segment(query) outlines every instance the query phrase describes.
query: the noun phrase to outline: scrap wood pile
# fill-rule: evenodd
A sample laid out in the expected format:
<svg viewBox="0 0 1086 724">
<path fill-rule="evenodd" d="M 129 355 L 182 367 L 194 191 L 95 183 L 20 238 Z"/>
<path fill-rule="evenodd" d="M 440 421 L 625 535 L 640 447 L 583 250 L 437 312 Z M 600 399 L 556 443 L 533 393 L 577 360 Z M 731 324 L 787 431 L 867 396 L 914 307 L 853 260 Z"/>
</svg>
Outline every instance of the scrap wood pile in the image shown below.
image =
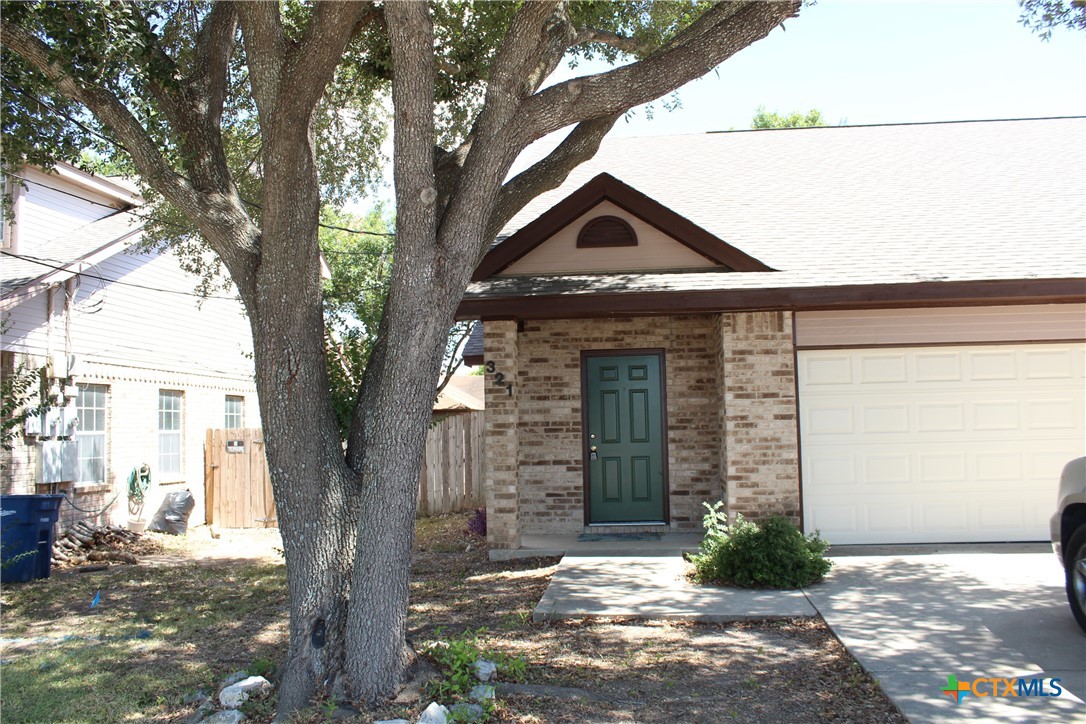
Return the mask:
<svg viewBox="0 0 1086 724">
<path fill-rule="evenodd" d="M 114 563 L 139 564 L 137 556 L 160 552 L 161 544 L 146 538 L 142 535 L 114 525 L 104 526 L 92 526 L 83 520 L 75 524 L 54 542 L 52 553 L 52 567 L 69 567 L 82 566 L 88 562 L 105 564 Z"/>
</svg>

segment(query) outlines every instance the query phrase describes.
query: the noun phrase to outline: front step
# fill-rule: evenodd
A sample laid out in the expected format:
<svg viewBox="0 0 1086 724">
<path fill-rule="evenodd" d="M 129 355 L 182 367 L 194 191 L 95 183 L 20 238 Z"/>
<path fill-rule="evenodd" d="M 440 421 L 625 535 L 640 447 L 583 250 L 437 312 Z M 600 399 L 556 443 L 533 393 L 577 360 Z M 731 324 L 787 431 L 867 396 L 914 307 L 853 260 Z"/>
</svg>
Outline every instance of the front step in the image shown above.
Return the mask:
<svg viewBox="0 0 1086 724">
<path fill-rule="evenodd" d="M 665 534 L 672 532 L 671 526 L 663 523 L 630 523 L 626 524 L 592 524 L 583 527 L 583 534 L 605 535 L 614 534 L 653 533 Z"/>
</svg>

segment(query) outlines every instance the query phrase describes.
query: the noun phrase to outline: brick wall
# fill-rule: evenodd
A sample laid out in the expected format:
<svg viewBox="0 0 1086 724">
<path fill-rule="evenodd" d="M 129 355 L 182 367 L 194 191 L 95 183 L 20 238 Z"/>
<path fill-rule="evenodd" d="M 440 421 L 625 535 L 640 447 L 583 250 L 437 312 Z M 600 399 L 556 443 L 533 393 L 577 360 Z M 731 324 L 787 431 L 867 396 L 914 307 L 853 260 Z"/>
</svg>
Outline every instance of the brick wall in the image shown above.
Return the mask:
<svg viewBox="0 0 1086 724">
<path fill-rule="evenodd" d="M 521 379 L 518 373 L 519 356 L 517 326 L 515 321 L 488 321 L 485 326 L 484 345 L 484 359 L 493 365 L 494 372 L 486 374 L 485 397 L 485 483 L 488 543 L 493 548 L 514 549 L 520 547 L 520 512 L 517 491 L 520 456 L 518 428 L 518 403 L 521 393 Z M 503 385 L 499 386 L 495 377 L 502 374 Z M 512 384 L 512 395 L 504 385 Z"/>
<path fill-rule="evenodd" d="M 707 343 L 715 332 L 715 315 L 593 320 L 564 320 L 526 322 L 518 339 L 519 369 L 519 513 L 523 534 L 579 533 L 583 528 L 584 495 L 583 484 L 580 351 L 585 350 L 661 348 L 665 351 L 671 524 L 674 529 L 699 530 L 702 514 L 701 502 L 721 497 L 719 401 L 716 351 Z M 491 418 L 492 385 L 488 384 L 487 417 Z M 488 435 L 487 463 L 495 458 Z M 486 323 L 486 336 L 489 341 L 494 322 Z"/>
<path fill-rule="evenodd" d="M 797 524 L 801 522 L 799 483 L 798 438 L 792 315 L 788 312 L 720 314 L 721 363 L 724 401 L 723 420 L 725 435 L 724 471 L 727 482 L 727 505 L 730 514 L 741 513 L 750 519 L 783 514 Z"/>
</svg>

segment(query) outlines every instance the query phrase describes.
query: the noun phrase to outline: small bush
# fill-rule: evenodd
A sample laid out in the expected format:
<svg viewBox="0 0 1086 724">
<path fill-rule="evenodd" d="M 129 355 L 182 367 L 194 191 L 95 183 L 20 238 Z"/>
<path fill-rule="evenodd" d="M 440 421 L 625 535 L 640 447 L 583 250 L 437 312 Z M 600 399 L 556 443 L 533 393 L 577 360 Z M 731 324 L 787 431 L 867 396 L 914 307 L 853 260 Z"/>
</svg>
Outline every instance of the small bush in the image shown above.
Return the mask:
<svg viewBox="0 0 1086 724">
<path fill-rule="evenodd" d="M 482 507 L 474 510 L 467 523 L 467 531 L 471 534 L 483 538 L 487 536 L 487 525 L 486 508 Z"/>
<path fill-rule="evenodd" d="M 816 532 L 806 537 L 787 519 L 779 516 L 771 518 L 760 526 L 738 515 L 734 523 L 728 526 L 726 513 L 722 511 L 723 503 L 705 504 L 709 511 L 704 518 L 706 535 L 701 545 L 701 552 L 691 558 L 696 568 L 695 578 L 700 582 L 721 582 L 749 588 L 798 588 L 821 580 L 833 564 L 823 556 L 829 545 Z"/>
</svg>

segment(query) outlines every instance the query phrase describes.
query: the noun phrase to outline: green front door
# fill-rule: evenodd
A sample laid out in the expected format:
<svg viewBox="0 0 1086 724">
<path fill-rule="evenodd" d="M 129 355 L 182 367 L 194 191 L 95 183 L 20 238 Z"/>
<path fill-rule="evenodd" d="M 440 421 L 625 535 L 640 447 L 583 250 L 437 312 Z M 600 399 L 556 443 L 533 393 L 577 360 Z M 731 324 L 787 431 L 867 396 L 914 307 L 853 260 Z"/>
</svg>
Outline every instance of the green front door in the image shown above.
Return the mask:
<svg viewBox="0 0 1086 724">
<path fill-rule="evenodd" d="M 585 354 L 586 441 L 585 450 L 588 473 L 588 523 L 644 522 L 665 522 L 664 435 L 662 388 L 662 353 L 643 353 L 621 356 Z"/>
</svg>

